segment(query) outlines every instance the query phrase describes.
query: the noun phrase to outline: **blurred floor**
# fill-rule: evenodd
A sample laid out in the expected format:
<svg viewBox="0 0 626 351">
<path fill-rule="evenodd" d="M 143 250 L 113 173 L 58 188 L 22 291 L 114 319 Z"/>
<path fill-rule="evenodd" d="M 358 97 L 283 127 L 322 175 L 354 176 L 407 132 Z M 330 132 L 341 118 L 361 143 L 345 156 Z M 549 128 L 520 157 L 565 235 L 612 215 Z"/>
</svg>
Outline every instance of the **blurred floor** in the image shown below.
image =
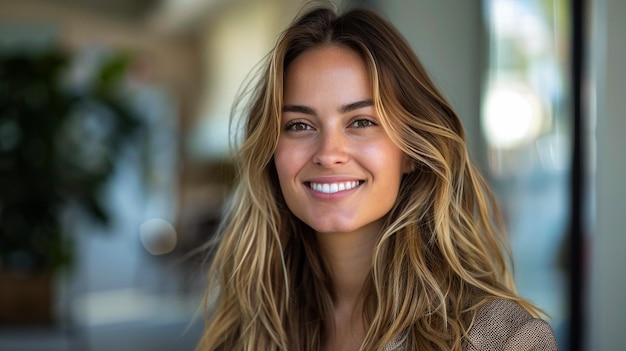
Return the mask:
<svg viewBox="0 0 626 351">
<path fill-rule="evenodd" d="M 59 350 L 102 351 L 116 350 L 123 351 L 151 351 L 194 350 L 196 344 L 202 329 L 202 318 L 194 318 L 199 298 L 168 295 L 159 296 L 149 295 L 130 290 L 101 293 L 74 302 L 83 313 L 79 313 L 73 327 L 55 328 L 33 327 L 0 327 L 0 351 L 55 351 Z"/>
</svg>

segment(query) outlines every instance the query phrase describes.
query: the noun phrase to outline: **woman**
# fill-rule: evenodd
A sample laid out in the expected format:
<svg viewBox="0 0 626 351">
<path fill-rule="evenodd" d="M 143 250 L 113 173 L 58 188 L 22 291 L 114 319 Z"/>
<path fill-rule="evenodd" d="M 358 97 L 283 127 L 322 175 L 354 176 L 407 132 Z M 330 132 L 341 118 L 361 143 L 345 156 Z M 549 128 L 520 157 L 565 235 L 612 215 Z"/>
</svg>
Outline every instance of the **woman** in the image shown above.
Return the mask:
<svg viewBox="0 0 626 351">
<path fill-rule="evenodd" d="M 498 214 L 487 186 L 469 161 L 461 123 L 449 104 L 444 100 L 401 35 L 378 15 L 366 10 L 353 10 L 339 16 L 330 7 L 317 7 L 303 12 L 280 37 L 254 90 L 246 115 L 245 136 L 237 157 L 240 174 L 234 200 L 227 213 L 211 269 L 211 312 L 197 350 L 556 350 L 551 328 L 537 316 L 537 309 L 516 295 L 507 262 L 507 242 L 502 230 L 491 221 Z"/>
</svg>

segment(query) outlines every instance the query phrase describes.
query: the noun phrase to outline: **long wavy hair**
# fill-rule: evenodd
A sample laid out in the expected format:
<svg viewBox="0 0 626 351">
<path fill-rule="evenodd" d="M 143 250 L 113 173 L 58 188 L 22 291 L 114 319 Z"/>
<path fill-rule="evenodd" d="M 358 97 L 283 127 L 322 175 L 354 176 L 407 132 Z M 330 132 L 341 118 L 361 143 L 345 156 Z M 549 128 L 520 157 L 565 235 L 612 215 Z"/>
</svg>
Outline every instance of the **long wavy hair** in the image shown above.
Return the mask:
<svg viewBox="0 0 626 351">
<path fill-rule="evenodd" d="M 516 295 L 510 272 L 510 251 L 491 192 L 469 160 L 461 121 L 435 86 L 402 35 L 380 16 L 369 10 L 353 9 L 339 15 L 331 6 L 317 6 L 302 11 L 279 38 L 251 92 L 245 115 L 244 136 L 236 157 L 238 184 L 225 216 L 210 269 L 206 326 L 197 350 L 319 350 L 334 329 L 332 314 L 332 285 L 312 229 L 293 215 L 282 197 L 273 158 L 280 133 L 284 74 L 290 63 L 306 50 L 323 45 L 338 45 L 358 52 L 367 65 L 373 86 L 373 101 L 381 123 L 394 142 L 414 163 L 414 170 L 403 177 L 395 205 L 388 214 L 373 255 L 371 271 L 363 287 L 361 297 L 366 334 L 360 350 L 382 350 L 391 342 L 401 337 L 408 350 L 461 350 L 478 308 L 493 297 L 517 301 L 535 316 L 539 311 Z"/>
</svg>

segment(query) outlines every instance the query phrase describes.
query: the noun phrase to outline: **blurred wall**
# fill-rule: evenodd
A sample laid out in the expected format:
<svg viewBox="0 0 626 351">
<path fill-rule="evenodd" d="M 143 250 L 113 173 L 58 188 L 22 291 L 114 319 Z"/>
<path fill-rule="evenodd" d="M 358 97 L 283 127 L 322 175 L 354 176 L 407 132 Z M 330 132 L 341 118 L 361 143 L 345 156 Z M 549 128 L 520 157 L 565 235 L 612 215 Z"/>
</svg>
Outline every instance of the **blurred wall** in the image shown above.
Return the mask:
<svg viewBox="0 0 626 351">
<path fill-rule="evenodd" d="M 459 1 L 455 0 L 378 0 L 373 2 L 404 35 L 443 94 L 452 105 L 464 124 L 470 155 L 480 168 L 485 169 L 486 163 L 485 148 L 480 129 L 480 104 L 485 53 L 483 38 L 485 34 L 482 17 L 482 4 L 480 0 Z"/>
<path fill-rule="evenodd" d="M 586 323 L 590 333 L 590 343 L 587 349 L 603 351 L 624 349 L 624 334 L 626 323 L 626 293 L 625 287 L 626 247 L 626 187 L 623 182 L 626 177 L 626 162 L 624 140 L 626 129 L 626 66 L 626 47 L 624 43 L 626 2 L 619 0 L 593 0 L 589 2 L 592 17 L 591 26 L 591 39 L 589 43 L 591 78 L 591 91 L 595 91 L 595 100 L 591 98 L 591 115 L 595 116 L 596 160 L 596 179 L 595 183 L 596 197 L 596 224 L 591 233 L 591 268 L 588 275 L 590 279 L 590 303 L 589 318 Z M 593 123 L 590 127 L 590 136 L 593 131 Z"/>
<path fill-rule="evenodd" d="M 193 159 L 201 160 L 229 159 L 230 155 L 230 139 L 229 120 L 232 106 L 240 91 L 253 75 L 273 46 L 279 34 L 289 23 L 298 10 L 301 1 L 283 0 L 269 2 L 262 0 L 239 0 L 222 4 L 205 22 L 199 31 L 199 42 L 202 52 L 201 69 L 203 85 L 201 92 L 202 98 L 199 102 L 198 115 L 190 129 L 190 136 L 188 140 L 188 152 Z"/>
</svg>

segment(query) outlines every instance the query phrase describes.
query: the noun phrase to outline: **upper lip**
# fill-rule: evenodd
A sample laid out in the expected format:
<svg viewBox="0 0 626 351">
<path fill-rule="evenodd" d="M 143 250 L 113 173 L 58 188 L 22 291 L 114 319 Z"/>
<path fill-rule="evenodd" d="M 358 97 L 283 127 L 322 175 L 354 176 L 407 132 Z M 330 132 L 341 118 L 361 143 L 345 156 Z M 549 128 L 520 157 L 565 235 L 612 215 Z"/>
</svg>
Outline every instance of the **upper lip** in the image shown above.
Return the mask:
<svg viewBox="0 0 626 351">
<path fill-rule="evenodd" d="M 365 180 L 362 178 L 351 176 L 320 176 L 318 177 L 314 177 L 308 178 L 303 182 L 306 183 L 312 183 L 310 182 L 317 183 L 326 184 L 346 182 L 353 181 L 361 181 Z"/>
</svg>

